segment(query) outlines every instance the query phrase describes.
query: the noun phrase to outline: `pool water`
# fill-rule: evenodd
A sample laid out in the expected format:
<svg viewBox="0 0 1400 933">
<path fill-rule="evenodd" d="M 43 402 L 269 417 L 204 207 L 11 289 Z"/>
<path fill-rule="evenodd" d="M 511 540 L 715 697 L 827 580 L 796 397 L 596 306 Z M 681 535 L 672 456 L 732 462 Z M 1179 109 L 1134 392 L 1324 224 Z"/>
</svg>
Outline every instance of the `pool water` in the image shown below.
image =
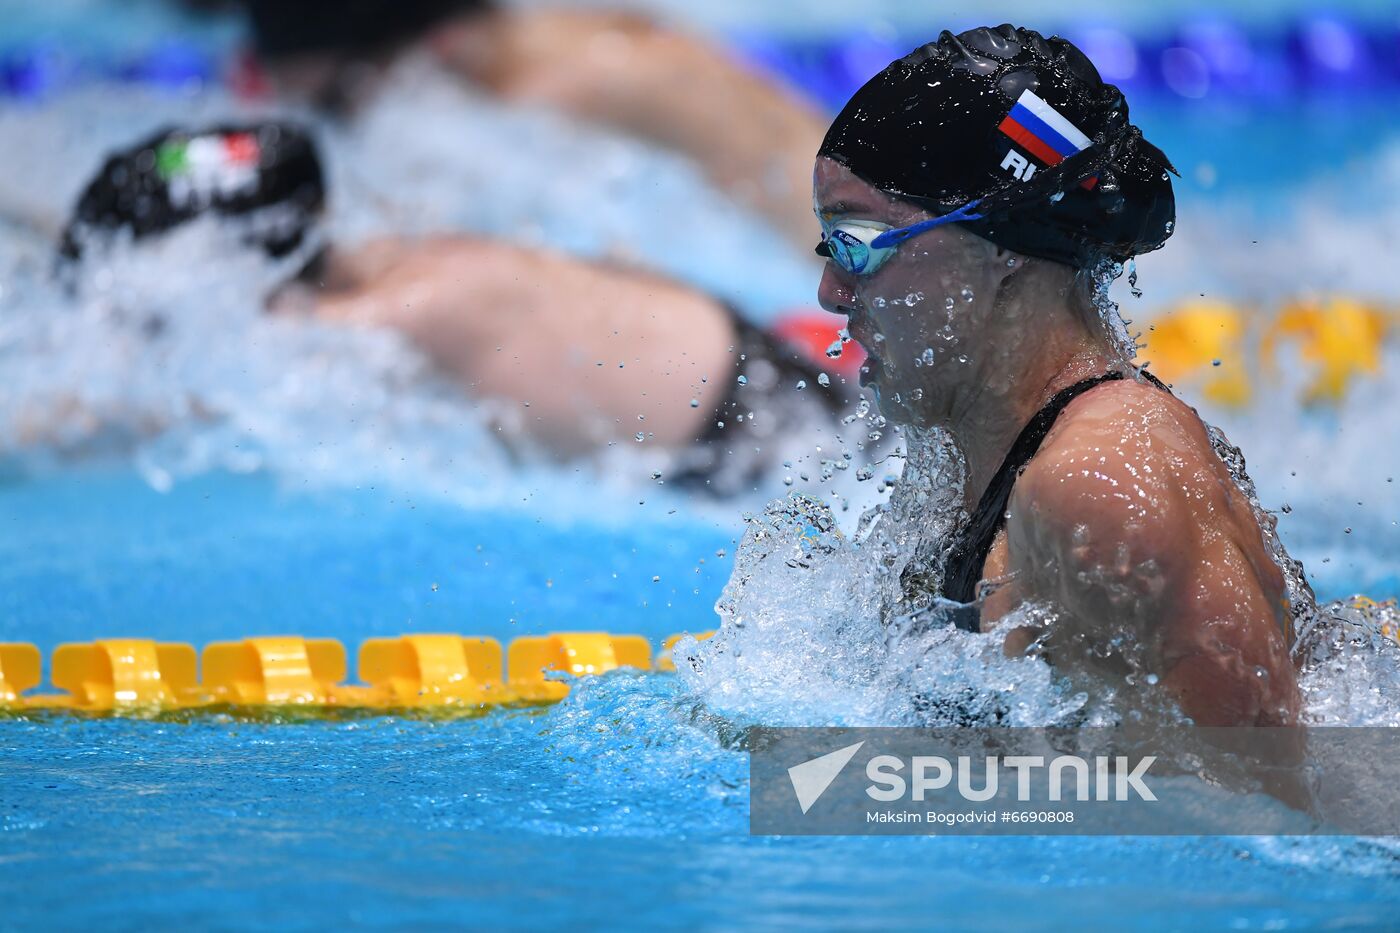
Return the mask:
<svg viewBox="0 0 1400 933">
<path fill-rule="evenodd" d="M 1400 851 L 1391 841 L 1348 838 L 750 838 L 747 758 L 728 741 L 736 707 L 772 721 L 842 721 L 849 708 L 824 696 L 744 699 L 742 680 L 698 690 L 675 675 L 619 673 L 580 682 L 560 706 L 458 719 L 371 717 L 269 723 L 209 715 L 145 721 L 48 715 L 0 719 L 0 928 L 218 928 L 642 926 L 667 928 L 952 926 L 971 930 L 1097 928 L 1391 929 L 1400 906 Z M 16 169 L 0 181 L 0 193 L 25 206 L 34 222 L 0 230 L 0 639 L 56 644 L 125 635 L 196 643 L 281 632 L 343 640 L 439 630 L 501 639 L 560 630 L 604 630 L 650 637 L 710 629 L 750 512 L 794 488 L 833 504 L 843 527 L 880 494 L 844 475 L 833 485 L 801 480 L 802 463 L 733 501 L 694 503 L 656 479 L 645 445 L 580 465 L 521 464 L 493 444 L 481 406 L 438 383 L 400 340 L 263 316 L 243 270 L 204 265 L 197 243 L 176 245 L 140 284 L 171 325 L 156 343 L 94 306 L 76 305 L 47 282 L 45 219 L 62 213 L 101 149 L 179 114 L 221 114 L 226 98 L 149 96 L 139 89 L 86 88 L 36 107 L 0 109 L 0 136 Z M 327 128 L 336 191 L 335 233 L 348 237 L 393 230 L 407 218 L 452 229 L 500 228 L 597 256 L 622 244 L 631 258 L 727 296 L 757 320 L 812 301 L 816 267 L 710 188 L 675 157 L 437 88 L 420 95 L 407 88 L 352 132 Z M 1400 213 L 1400 134 L 1370 109 L 1327 117 L 1365 131 L 1320 133 L 1288 164 L 1271 144 L 1317 114 L 1299 109 L 1207 121 L 1148 107 L 1135 114 L 1183 168 L 1182 236 L 1142 264 L 1144 299 L 1122 296 L 1128 316 L 1148 320 L 1171 302 L 1203 291 L 1263 307 L 1289 295 L 1344 286 L 1378 300 L 1400 298 L 1387 256 Z M 1202 410 L 1245 449 L 1266 506 L 1288 505 L 1280 530 L 1323 598 L 1400 594 L 1400 496 L 1393 479 L 1400 363 L 1394 355 L 1338 409 L 1305 409 L 1285 390 L 1252 411 Z M 466 147 L 481 160 L 454 167 L 439 155 Z M 575 176 L 555 171 L 566 151 L 579 151 Z M 34 440 L 33 412 L 58 430 Z M 473 119 L 455 127 L 441 117 L 464 107 Z M 739 277 L 758 257 L 767 275 Z M 504 181 L 480 167 L 506 161 Z"/>
<path fill-rule="evenodd" d="M 671 676 L 621 673 L 582 682 L 561 706 L 451 721 L 374 716 L 335 722 L 252 722 L 202 716 L 166 721 L 46 716 L 0 722 L 0 928 L 171 925 L 251 929 L 453 925 L 509 927 L 551 924 L 778 928 L 800 923 L 875 928 L 898 923 L 1052 930 L 1081 921 L 1090 903 L 1097 921 L 1168 930 L 1190 925 L 1244 929 L 1384 927 L 1400 905 L 1400 850 L 1382 841 L 1348 839 L 756 838 L 747 836 L 747 761 Z M 292 492 L 264 476 L 205 475 L 158 494 L 136 475 L 113 470 L 7 482 L 0 490 L 0 639 L 39 638 L 42 645 L 115 633 L 202 642 L 270 631 L 358 639 L 410 631 L 454 630 L 503 638 L 561 628 L 625 630 L 653 637 L 713 625 L 712 605 L 728 573 L 732 531 L 692 516 L 626 523 L 580 521 L 411 500 L 381 491 Z"/>
<path fill-rule="evenodd" d="M 629 523 L 568 518 L 558 522 L 516 509 L 465 509 L 428 499 L 370 489 L 312 493 L 290 491 L 265 475 L 206 474 L 159 493 L 130 471 L 88 471 L 43 479 L 0 483 L 0 640 L 32 640 L 46 652 L 63 641 L 91 640 L 97 631 L 199 643 L 274 632 L 355 640 L 414 631 L 451 631 L 501 639 L 562 629 L 631 632 L 659 640 L 672 633 L 712 629 L 714 599 L 728 574 L 728 561 L 715 553 L 733 549 L 734 531 L 678 512 Z"/>
</svg>

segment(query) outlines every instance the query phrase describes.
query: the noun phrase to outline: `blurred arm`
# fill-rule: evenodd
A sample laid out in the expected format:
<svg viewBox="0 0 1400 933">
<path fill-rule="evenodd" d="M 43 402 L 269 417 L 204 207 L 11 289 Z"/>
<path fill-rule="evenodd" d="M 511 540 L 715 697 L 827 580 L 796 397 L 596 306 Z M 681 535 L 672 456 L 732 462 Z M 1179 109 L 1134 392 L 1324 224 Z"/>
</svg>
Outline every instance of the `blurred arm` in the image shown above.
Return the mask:
<svg viewBox="0 0 1400 933">
<path fill-rule="evenodd" d="M 581 453 L 609 443 L 634 443 L 639 431 L 653 444 L 682 445 L 695 440 L 718 400 L 717 393 L 733 379 L 733 331 L 728 312 L 714 300 L 683 286 L 652 276 L 584 261 L 551 252 L 469 237 L 443 237 L 420 240 L 379 240 L 336 258 L 327 280 L 343 282 L 341 290 L 318 293 L 313 306 L 318 316 L 401 331 L 450 376 L 478 394 L 518 404 L 521 425 L 536 439 L 563 455 Z"/>
<path fill-rule="evenodd" d="M 508 99 L 552 106 L 683 152 L 697 161 L 709 177 L 732 195 L 758 209 L 802 246 L 810 246 L 816 234 L 811 209 L 812 166 L 828 121 L 800 96 L 749 70 L 710 42 L 655 25 L 633 15 L 577 10 L 540 10 L 475 16 L 442 29 L 433 43 L 439 55 L 456 70 Z"/>
</svg>

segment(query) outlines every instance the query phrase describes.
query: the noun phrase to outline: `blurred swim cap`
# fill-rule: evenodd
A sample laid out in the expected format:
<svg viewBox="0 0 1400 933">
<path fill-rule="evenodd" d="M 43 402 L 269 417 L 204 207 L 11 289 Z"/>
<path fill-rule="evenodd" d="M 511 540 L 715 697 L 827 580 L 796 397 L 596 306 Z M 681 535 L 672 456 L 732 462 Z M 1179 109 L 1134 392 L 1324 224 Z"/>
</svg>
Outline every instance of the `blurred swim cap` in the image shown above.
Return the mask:
<svg viewBox="0 0 1400 933">
<path fill-rule="evenodd" d="M 322 52 L 335 52 L 353 55 L 369 54 L 415 38 L 450 17 L 490 9 L 491 0 L 239 0 L 248 13 L 256 50 L 265 57 Z"/>
<path fill-rule="evenodd" d="M 90 239 L 125 233 L 136 239 L 165 232 L 207 212 L 246 219 L 248 239 L 274 257 L 283 257 L 299 247 L 319 216 L 325 197 L 322 166 L 313 141 L 304 129 L 289 123 L 266 123 L 246 126 L 226 125 L 196 131 L 167 128 L 110 157 L 82 193 L 59 243 L 62 257 L 77 260 Z"/>
<path fill-rule="evenodd" d="M 1092 63 L 1069 41 L 1004 24 L 974 29 L 956 36 L 945 30 L 937 40 L 894 62 L 857 91 L 830 127 L 818 154 L 833 159 L 876 188 L 941 214 L 978 199 L 981 218 L 961 225 L 1007 250 L 1083 268 L 1109 257 L 1117 262 L 1159 248 L 1172 233 L 1175 217 L 1170 161 L 1129 122 L 1127 102 L 1115 86 L 1104 83 Z"/>
</svg>

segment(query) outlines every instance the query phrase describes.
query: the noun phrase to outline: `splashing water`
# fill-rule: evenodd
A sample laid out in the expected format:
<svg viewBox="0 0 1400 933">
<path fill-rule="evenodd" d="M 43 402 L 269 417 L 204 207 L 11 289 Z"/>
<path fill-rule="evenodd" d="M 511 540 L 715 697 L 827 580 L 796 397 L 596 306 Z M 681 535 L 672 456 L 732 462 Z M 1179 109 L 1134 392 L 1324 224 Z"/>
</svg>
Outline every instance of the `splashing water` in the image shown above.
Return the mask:
<svg viewBox="0 0 1400 933">
<path fill-rule="evenodd" d="M 620 445 L 561 467 L 541 457 L 524 436 L 520 406 L 470 396 L 446 381 L 400 335 L 264 313 L 263 301 L 288 271 L 241 248 L 228 233 L 203 222 L 113 251 L 74 295 L 52 281 L 52 243 L 72 201 L 106 152 L 165 125 L 266 117 L 215 93 L 177 100 L 97 87 L 57 99 L 44 109 L 0 113 L 0 135 L 12 142 L 13 170 L 0 185 L 0 374 L 0 458 L 30 468 L 99 457 L 131 460 L 157 489 L 206 470 L 269 471 L 300 485 L 396 485 L 470 504 L 528 503 L 562 515 L 599 513 L 577 482 L 558 482 L 584 470 L 619 502 L 630 500 L 652 473 L 674 474 L 677 465 L 653 444 Z M 326 239 L 342 245 L 385 234 L 466 230 L 654 267 L 734 301 L 758 320 L 810 299 L 813 266 L 755 218 L 734 227 L 741 210 L 711 188 L 692 166 L 676 156 L 547 113 L 498 105 L 412 59 L 396 69 L 371 107 L 348 127 L 296 113 L 315 127 L 330 181 Z M 828 477 L 832 497 L 864 507 L 875 493 L 844 470 Z M 841 441 L 802 442 L 772 459 L 815 464 Z M 725 272 L 762 254 L 771 273 L 742 280 Z M 784 472 L 776 467 L 757 484 L 762 499 L 777 492 Z M 684 226 L 649 223 L 658 213 L 689 218 Z"/>
<path fill-rule="evenodd" d="M 910 453 L 890 501 L 865 513 L 854 535 L 842 535 L 826 505 L 801 495 L 772 502 L 761 514 L 750 517 L 732 576 L 716 608 L 723 622 L 717 636 L 704 642 L 684 640 L 674 648 L 682 684 L 711 709 L 741 721 L 793 724 L 971 724 L 1034 725 L 1060 723 L 1086 714 L 1087 696 L 1056 678 L 1048 666 L 1030 657 L 1005 658 L 1000 645 L 1010 627 L 1043 621 L 1044 609 L 1031 606 L 1007 619 L 995 632 L 972 635 L 938 622 L 950 605 L 938 600 L 907 604 L 899 580 L 911 565 L 939 574 L 953 529 L 962 518 L 962 459 L 946 433 L 908 431 Z"/>
<path fill-rule="evenodd" d="M 772 502 L 761 514 L 750 517 L 731 578 L 716 608 L 723 624 L 708 641 L 683 640 L 674 650 L 683 687 L 710 708 L 741 722 L 793 725 L 1108 725 L 1129 711 L 1150 709 L 1174 717 L 1151 678 L 1131 675 L 1116 679 L 1053 668 L 1036 656 L 1005 656 L 1005 636 L 1018 626 L 1046 627 L 1056 621 L 1052 606 L 1024 604 L 986 633 L 967 633 L 950 624 L 953 605 L 932 596 L 906 602 L 900 579 L 910 570 L 937 582 L 957 527 L 965 520 L 963 457 L 949 435 L 905 429 L 909 456 L 890 500 L 864 514 L 853 536 L 842 535 L 824 504 L 798 495 Z M 1400 646 L 1393 640 L 1400 614 L 1393 605 L 1332 604 L 1319 608 L 1300 563 L 1289 554 L 1277 532 L 1275 516 L 1263 510 L 1241 454 L 1218 428 L 1207 425 L 1213 448 L 1253 507 L 1270 553 L 1283 572 L 1299 638 L 1295 649 L 1305 701 L 1304 720 L 1317 724 L 1400 725 Z M 1134 343 L 1107 290 L 1123 269 L 1115 265 L 1096 269 L 1095 305 L 1115 348 L 1130 360 Z"/>
</svg>

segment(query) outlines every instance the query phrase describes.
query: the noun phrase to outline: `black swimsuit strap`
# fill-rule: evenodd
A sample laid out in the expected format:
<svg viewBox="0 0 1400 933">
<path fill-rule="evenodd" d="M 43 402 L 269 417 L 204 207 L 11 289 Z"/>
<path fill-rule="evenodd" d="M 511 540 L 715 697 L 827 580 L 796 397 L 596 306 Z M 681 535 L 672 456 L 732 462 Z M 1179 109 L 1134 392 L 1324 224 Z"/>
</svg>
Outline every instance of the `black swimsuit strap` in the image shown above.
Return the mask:
<svg viewBox="0 0 1400 933">
<path fill-rule="evenodd" d="M 1077 383 L 1058 392 L 1025 426 L 981 497 L 973 514 L 960 532 L 948 557 L 940 594 L 943 598 L 962 603 L 971 603 L 976 598 L 986 559 L 998 533 L 1005 524 L 1007 508 L 1013 487 L 1021 472 L 1035 455 L 1061 413 L 1074 399 L 1102 383 L 1127 378 L 1124 372 L 1110 372 Z M 974 631 L 980 627 L 979 613 L 959 612 L 954 615 L 958 627 Z M 1142 377 L 1164 391 L 1171 391 L 1154 376 L 1141 370 Z"/>
</svg>

